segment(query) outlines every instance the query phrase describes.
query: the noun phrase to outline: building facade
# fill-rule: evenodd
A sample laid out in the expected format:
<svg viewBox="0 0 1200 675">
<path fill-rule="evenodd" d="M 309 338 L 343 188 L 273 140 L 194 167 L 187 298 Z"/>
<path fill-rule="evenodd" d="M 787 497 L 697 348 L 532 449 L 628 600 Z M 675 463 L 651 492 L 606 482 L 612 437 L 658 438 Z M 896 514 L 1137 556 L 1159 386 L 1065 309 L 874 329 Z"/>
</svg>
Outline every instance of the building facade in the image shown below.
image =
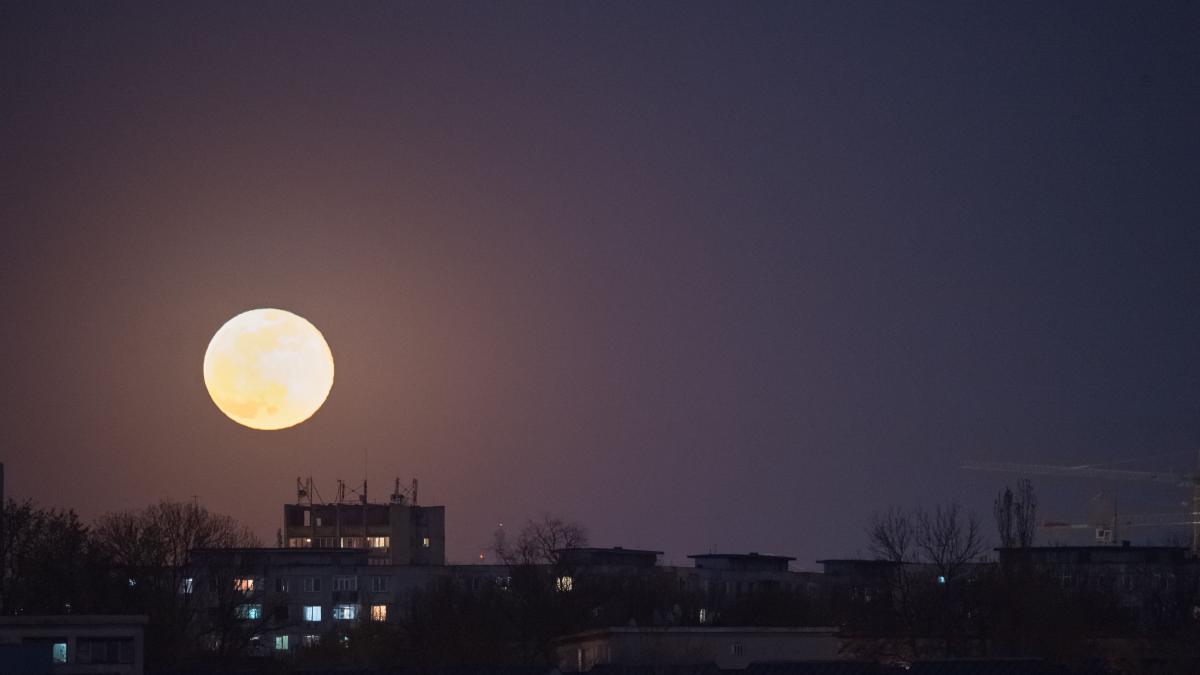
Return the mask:
<svg viewBox="0 0 1200 675">
<path fill-rule="evenodd" d="M 587 672 L 598 666 L 610 665 L 656 667 L 704 664 L 714 664 L 721 670 L 741 670 L 756 662 L 830 661 L 838 659 L 839 642 L 836 627 L 691 627 L 612 627 L 565 636 L 556 642 L 560 669 L 564 672 Z"/>
<path fill-rule="evenodd" d="M 41 662 L 49 664 L 48 672 L 65 675 L 91 673 L 104 673 L 116 675 L 141 675 L 144 671 L 144 630 L 147 620 L 145 616 L 90 615 L 86 616 L 63 615 L 59 616 L 0 616 L 0 644 L 32 646 L 43 651 Z M 0 672 L 23 672 L 9 669 L 0 662 Z"/>
<path fill-rule="evenodd" d="M 353 549 L 367 551 L 371 564 L 388 565 L 445 565 L 445 509 L 441 506 L 419 506 L 400 501 L 383 504 L 370 503 L 292 504 L 284 506 L 282 537 L 285 548 Z"/>
<path fill-rule="evenodd" d="M 509 588 L 516 570 L 504 564 L 434 565 L 380 563 L 371 549 L 302 547 L 193 550 L 189 575 L 180 591 L 199 595 L 197 605 L 207 608 L 207 614 L 228 616 L 253 638 L 253 648 L 257 653 L 289 652 L 350 631 L 368 621 L 394 623 L 404 617 L 416 592 L 448 585 L 470 592 Z M 599 596 L 638 584 L 649 593 L 668 593 L 676 599 L 656 612 L 652 623 L 664 625 L 717 624 L 724 609 L 754 595 L 812 592 L 813 574 L 788 571 L 789 558 L 754 554 L 695 555 L 692 568 L 658 565 L 659 552 L 612 547 L 563 549 L 556 564 L 533 566 L 550 577 L 556 591 L 564 593 L 590 592 Z M 598 620 L 609 618 L 598 604 L 595 615 Z M 629 619 L 614 613 L 611 619 L 621 625 Z M 693 602 L 679 602 L 679 597 L 693 598 Z"/>
</svg>

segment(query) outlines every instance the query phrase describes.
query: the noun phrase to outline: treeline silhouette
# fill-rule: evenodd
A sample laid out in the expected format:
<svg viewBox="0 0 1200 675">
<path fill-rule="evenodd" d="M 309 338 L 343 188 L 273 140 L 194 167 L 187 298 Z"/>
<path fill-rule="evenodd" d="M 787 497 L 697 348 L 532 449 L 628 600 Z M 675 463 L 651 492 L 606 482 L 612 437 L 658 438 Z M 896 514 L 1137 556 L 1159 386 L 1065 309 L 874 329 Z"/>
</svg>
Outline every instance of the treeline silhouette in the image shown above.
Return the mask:
<svg viewBox="0 0 1200 675">
<path fill-rule="evenodd" d="M 1195 576 L 1182 576 L 1169 590 L 1146 595 L 1155 610 L 1133 614 L 1102 589 L 1066 587 L 1048 570 L 1022 563 L 980 562 L 979 525 L 949 504 L 923 514 L 890 510 L 874 518 L 867 528 L 875 572 L 862 583 L 826 579 L 789 589 L 768 587 L 715 600 L 710 590 L 683 582 L 676 568 L 658 567 L 621 572 L 564 566 L 555 551 L 587 544 L 584 528 L 549 516 L 527 524 L 515 541 L 497 540 L 493 548 L 507 566 L 503 574 L 480 585 L 450 574 L 399 599 L 385 622 L 360 621 L 278 658 L 257 638 L 276 616 L 269 606 L 257 622 L 238 614 L 233 581 L 239 570 L 206 570 L 231 601 L 210 603 L 211 593 L 181 591 L 198 573 L 190 561 L 189 550 L 260 546 L 253 534 L 234 520 L 194 503 L 164 501 L 142 509 L 108 514 L 86 526 L 74 513 L 11 500 L 4 505 L 0 579 L 0 612 L 7 614 L 147 614 L 145 644 L 147 670 L 154 672 L 248 668 L 258 672 L 322 668 L 378 669 L 467 665 L 555 665 L 555 639 L 587 629 L 615 626 L 833 626 L 840 629 L 845 658 L 891 664 L 955 658 L 1034 657 L 1067 664 L 1103 662 L 1141 673 L 1153 661 L 1157 672 L 1192 672 L 1200 651 L 1200 593 Z M 571 590 L 565 593 L 560 579 L 570 574 Z"/>
</svg>

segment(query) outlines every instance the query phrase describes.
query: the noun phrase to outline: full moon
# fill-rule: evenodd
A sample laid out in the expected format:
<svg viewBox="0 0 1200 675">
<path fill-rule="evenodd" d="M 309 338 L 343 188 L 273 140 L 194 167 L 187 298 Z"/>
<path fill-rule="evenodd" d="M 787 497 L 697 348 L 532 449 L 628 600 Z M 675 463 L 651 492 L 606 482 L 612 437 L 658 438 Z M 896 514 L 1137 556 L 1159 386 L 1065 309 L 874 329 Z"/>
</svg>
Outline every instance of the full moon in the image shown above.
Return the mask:
<svg viewBox="0 0 1200 675">
<path fill-rule="evenodd" d="M 331 351 L 320 331 L 304 318 L 284 310 L 267 308 L 250 310 L 233 317 L 222 326 L 211 339 L 204 357 L 203 372 L 208 393 L 218 408 L 235 422 L 254 429 L 275 430 L 294 426 L 308 419 L 323 405 L 333 384 L 334 366 Z"/>
</svg>

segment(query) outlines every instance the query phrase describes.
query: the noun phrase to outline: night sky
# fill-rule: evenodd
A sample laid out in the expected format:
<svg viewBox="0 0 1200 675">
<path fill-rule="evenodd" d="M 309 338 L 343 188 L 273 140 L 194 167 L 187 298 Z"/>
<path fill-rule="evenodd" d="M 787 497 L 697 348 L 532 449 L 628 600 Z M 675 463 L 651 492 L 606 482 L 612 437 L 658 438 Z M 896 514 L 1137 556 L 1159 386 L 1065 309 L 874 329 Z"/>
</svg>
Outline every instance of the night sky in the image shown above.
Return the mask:
<svg viewBox="0 0 1200 675">
<path fill-rule="evenodd" d="M 191 496 L 250 525 L 271 545 L 297 476 L 313 475 L 324 497 L 369 472 L 372 498 L 385 499 L 394 476 L 421 479 L 421 502 L 446 505 L 449 558 L 472 560 L 497 528 L 546 512 L 585 522 L 595 544 L 664 549 L 670 561 L 713 549 L 794 554 L 801 563 L 865 551 L 863 523 L 875 509 L 956 499 L 990 519 L 991 496 L 1014 476 L 963 472 L 957 465 L 970 457 L 1046 463 L 1122 462 L 1120 468 L 1191 468 L 1200 437 L 1200 11 L 1194 3 L 589 3 L 98 3 L 11 2 L 0 5 L 0 448 L 10 496 L 76 509 L 83 516 Z M 200 372 L 205 346 L 224 320 L 253 307 L 285 307 L 322 329 L 336 359 L 336 381 L 326 405 L 307 423 L 281 432 L 252 431 L 228 420 L 210 401 Z M 1038 479 L 1045 516 L 1082 517 L 1096 482 Z M 1120 486 L 1127 511 L 1177 510 L 1182 490 Z"/>
</svg>

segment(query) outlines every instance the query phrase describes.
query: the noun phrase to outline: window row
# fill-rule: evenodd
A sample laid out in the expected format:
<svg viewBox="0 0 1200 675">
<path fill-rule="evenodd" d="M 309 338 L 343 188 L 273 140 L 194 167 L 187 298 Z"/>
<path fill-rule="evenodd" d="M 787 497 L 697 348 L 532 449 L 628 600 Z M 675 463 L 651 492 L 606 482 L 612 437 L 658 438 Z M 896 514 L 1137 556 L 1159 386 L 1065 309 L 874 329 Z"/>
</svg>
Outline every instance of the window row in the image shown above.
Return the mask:
<svg viewBox="0 0 1200 675">
<path fill-rule="evenodd" d="M 353 621 L 359 619 L 360 606 L 353 604 L 337 604 L 332 607 L 332 618 L 336 621 Z M 372 621 L 382 622 L 387 620 L 388 614 L 387 604 L 374 604 L 368 606 L 368 613 L 367 618 Z M 323 609 L 321 605 L 304 605 L 303 610 L 303 617 L 305 622 L 319 622 L 323 620 Z"/>
<path fill-rule="evenodd" d="M 332 619 L 338 621 L 353 621 L 360 619 L 360 606 L 355 604 L 337 604 L 332 607 Z M 262 604 L 245 603 L 235 607 L 235 617 L 240 620 L 247 621 L 260 620 L 264 618 Z M 302 608 L 303 620 L 311 623 L 320 622 L 324 619 L 323 605 L 304 605 Z M 372 604 L 367 607 L 368 611 L 367 618 L 372 621 L 385 622 L 388 616 L 388 608 L 386 604 Z M 281 619 L 286 619 L 286 607 L 277 607 L 276 618 Z"/>
<path fill-rule="evenodd" d="M 292 640 L 290 635 L 279 635 L 274 637 L 274 646 L 276 651 L 286 651 L 290 649 Z M 321 641 L 321 635 L 317 634 L 305 634 L 300 636 L 300 644 L 304 647 L 313 647 L 319 645 Z M 348 644 L 349 640 L 348 636 L 343 635 L 339 638 L 343 644 Z"/>
<path fill-rule="evenodd" d="M 322 548 L 366 549 L 385 550 L 390 548 L 390 536 L 354 536 L 350 537 L 288 537 L 288 548 Z M 425 539 L 425 547 L 429 546 L 427 537 Z"/>
<path fill-rule="evenodd" d="M 248 594 L 264 588 L 262 578 L 242 577 L 233 580 L 234 590 L 241 593 Z M 358 591 L 358 576 L 333 576 L 331 590 L 336 591 Z M 322 577 L 303 577 L 301 587 L 304 592 L 321 592 L 323 587 Z M 389 588 L 389 576 L 370 576 L 370 591 L 375 592 L 387 592 Z M 289 579 L 284 577 L 274 578 L 274 591 L 282 593 L 289 592 L 291 585 Z M 180 585 L 180 594 L 193 594 L 195 587 L 194 578 L 188 577 L 181 580 Z M 216 587 L 211 584 L 211 590 L 216 591 Z"/>
</svg>

